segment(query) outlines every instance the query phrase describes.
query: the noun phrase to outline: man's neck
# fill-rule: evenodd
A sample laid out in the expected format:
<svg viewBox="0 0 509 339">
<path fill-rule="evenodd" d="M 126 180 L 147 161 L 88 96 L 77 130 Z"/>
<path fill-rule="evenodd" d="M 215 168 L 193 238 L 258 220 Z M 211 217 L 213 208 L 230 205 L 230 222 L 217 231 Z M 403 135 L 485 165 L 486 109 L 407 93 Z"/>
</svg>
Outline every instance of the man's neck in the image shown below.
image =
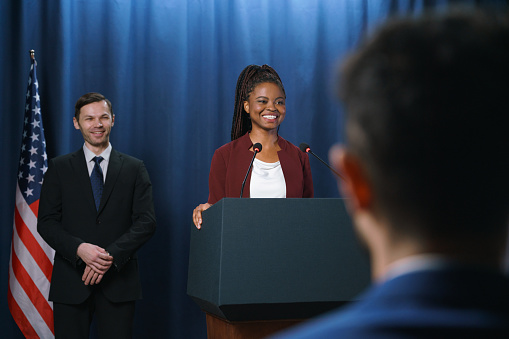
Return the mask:
<svg viewBox="0 0 509 339">
<path fill-rule="evenodd" d="M 94 146 L 87 142 L 85 142 L 85 146 L 92 152 L 97 156 L 104 152 L 108 147 L 109 146 L 109 142 L 105 145 L 102 144 L 98 146 Z"/>
</svg>

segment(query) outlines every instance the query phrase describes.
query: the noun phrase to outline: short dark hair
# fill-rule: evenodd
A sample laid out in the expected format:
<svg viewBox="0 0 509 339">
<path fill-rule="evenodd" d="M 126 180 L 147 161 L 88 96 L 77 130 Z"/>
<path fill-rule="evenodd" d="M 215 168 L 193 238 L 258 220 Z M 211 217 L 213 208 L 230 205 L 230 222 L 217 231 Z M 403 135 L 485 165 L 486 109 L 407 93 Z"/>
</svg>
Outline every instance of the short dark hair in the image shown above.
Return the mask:
<svg viewBox="0 0 509 339">
<path fill-rule="evenodd" d="M 111 102 L 103 95 L 99 93 L 93 92 L 92 92 L 90 93 L 85 94 L 78 99 L 75 105 L 75 118 L 79 121 L 80 110 L 83 106 L 96 102 L 104 101 L 106 102 L 112 116 L 114 115 Z"/>
<path fill-rule="evenodd" d="M 250 65 L 245 67 L 239 76 L 236 87 L 233 119 L 232 123 L 231 138 L 232 141 L 242 136 L 246 133 L 251 130 L 251 121 L 247 113 L 244 108 L 244 101 L 248 100 L 250 94 L 256 86 L 262 83 L 273 83 L 277 85 L 285 96 L 285 92 L 283 84 L 277 72 L 273 68 L 268 65 L 264 65 L 260 66 L 256 65 Z"/>
<path fill-rule="evenodd" d="M 371 181 L 378 209 L 398 231 L 432 235 L 441 234 L 477 234 L 497 232 L 506 227 L 509 214 L 509 26 L 507 18 L 489 13 L 456 12 L 441 14 L 429 14 L 419 18 L 401 18 L 387 24 L 345 62 L 340 81 L 340 95 L 346 107 L 347 144 L 350 150 L 360 158 Z"/>
</svg>

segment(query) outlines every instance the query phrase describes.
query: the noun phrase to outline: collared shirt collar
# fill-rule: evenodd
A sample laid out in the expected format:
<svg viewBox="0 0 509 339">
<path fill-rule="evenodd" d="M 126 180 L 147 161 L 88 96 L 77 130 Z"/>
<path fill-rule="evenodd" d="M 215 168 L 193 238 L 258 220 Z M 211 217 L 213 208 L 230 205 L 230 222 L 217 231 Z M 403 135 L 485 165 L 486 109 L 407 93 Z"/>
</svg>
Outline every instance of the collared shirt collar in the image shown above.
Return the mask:
<svg viewBox="0 0 509 339">
<path fill-rule="evenodd" d="M 86 144 L 84 144 L 83 147 L 85 158 L 87 163 L 89 163 L 96 155 L 95 153 L 94 153 L 86 147 Z M 111 143 L 109 143 L 108 147 L 99 155 L 97 155 L 102 157 L 107 161 L 105 162 L 109 162 L 109 159 L 111 154 L 112 148 Z"/>
</svg>

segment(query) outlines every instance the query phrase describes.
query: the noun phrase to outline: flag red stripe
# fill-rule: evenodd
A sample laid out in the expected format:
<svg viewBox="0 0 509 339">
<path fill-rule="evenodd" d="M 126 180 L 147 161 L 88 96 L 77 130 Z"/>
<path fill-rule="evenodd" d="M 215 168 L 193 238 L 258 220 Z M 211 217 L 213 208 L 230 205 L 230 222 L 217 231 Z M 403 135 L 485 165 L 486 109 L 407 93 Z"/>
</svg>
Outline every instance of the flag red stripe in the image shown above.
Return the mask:
<svg viewBox="0 0 509 339">
<path fill-rule="evenodd" d="M 21 217 L 16 206 L 15 211 L 15 226 L 19 237 L 29 252 L 48 280 L 51 282 L 51 277 L 53 266 L 50 260 L 45 253 L 38 242 L 28 228 Z"/>
<path fill-rule="evenodd" d="M 12 270 L 17 280 L 33 304 L 40 314 L 43 319 L 51 330 L 53 333 L 53 314 L 52 309 L 46 299 L 42 294 L 24 267 L 19 260 L 13 248 L 11 252 Z"/>
<path fill-rule="evenodd" d="M 8 297 L 7 295 L 9 309 L 13 317 L 19 328 L 23 334 L 27 338 L 39 338 L 38 334 L 37 334 L 32 326 L 12 295 L 10 286 L 9 284 L 8 291 Z"/>
</svg>

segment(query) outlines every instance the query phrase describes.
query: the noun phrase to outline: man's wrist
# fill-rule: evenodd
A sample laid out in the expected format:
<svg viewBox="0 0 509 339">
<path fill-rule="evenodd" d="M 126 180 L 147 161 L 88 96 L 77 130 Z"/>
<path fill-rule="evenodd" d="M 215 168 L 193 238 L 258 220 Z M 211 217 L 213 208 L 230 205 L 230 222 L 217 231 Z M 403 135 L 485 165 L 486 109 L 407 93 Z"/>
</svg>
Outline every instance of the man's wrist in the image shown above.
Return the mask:
<svg viewBox="0 0 509 339">
<path fill-rule="evenodd" d="M 76 251 L 76 258 L 77 260 L 81 259 L 80 255 L 79 254 L 79 250 L 81 245 L 85 243 L 83 242 L 79 244 L 78 245 Z"/>
</svg>

